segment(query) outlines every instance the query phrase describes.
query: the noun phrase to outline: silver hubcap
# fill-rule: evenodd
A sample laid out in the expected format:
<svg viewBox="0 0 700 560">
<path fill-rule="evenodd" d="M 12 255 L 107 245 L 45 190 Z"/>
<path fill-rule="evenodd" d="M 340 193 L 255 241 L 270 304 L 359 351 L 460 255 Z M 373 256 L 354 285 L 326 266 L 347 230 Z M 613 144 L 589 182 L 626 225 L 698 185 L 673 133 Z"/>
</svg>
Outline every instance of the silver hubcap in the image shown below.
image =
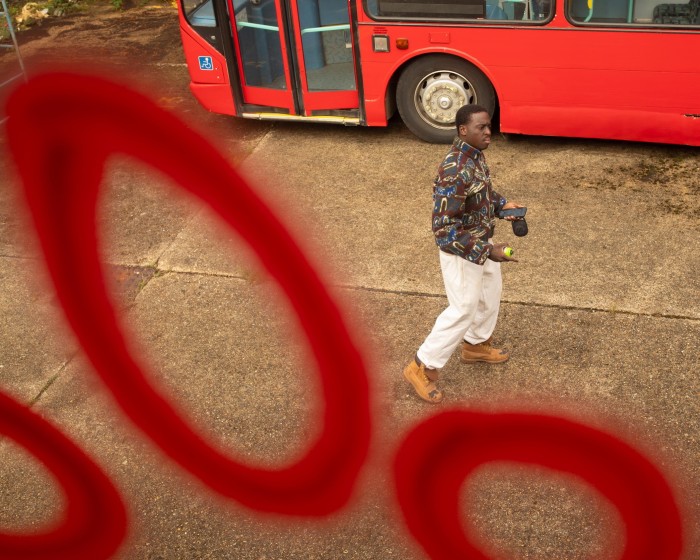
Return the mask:
<svg viewBox="0 0 700 560">
<path fill-rule="evenodd" d="M 470 83 L 462 75 L 448 71 L 438 71 L 430 74 L 420 81 L 415 92 L 415 104 L 417 111 L 421 118 L 433 127 L 446 129 L 451 128 L 454 124 L 457 110 L 464 105 L 476 103 L 476 94 Z"/>
</svg>

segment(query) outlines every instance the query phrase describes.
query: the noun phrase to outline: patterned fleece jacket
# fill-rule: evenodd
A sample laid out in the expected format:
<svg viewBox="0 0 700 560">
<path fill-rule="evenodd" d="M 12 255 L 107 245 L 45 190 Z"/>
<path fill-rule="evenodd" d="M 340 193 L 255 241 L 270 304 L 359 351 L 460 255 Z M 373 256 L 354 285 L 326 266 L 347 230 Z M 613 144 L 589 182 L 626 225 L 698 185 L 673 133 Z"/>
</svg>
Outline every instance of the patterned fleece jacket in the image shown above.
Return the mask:
<svg viewBox="0 0 700 560">
<path fill-rule="evenodd" d="M 493 190 L 489 170 L 482 152 L 456 137 L 451 149 L 439 167 L 433 190 L 434 204 L 432 222 L 432 229 L 438 246 L 440 250 L 460 256 L 476 264 L 483 265 L 490 253 L 492 246 L 489 240 L 493 235 L 497 213 L 506 203 L 506 199 Z"/>
</svg>

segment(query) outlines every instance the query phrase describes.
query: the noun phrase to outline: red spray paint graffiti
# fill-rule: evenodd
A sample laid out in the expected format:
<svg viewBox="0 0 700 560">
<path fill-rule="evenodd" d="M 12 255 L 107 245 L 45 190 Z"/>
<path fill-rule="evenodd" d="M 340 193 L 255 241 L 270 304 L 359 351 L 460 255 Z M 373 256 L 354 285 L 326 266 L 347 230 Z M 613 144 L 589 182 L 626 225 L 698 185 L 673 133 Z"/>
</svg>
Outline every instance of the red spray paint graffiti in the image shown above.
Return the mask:
<svg viewBox="0 0 700 560">
<path fill-rule="evenodd" d="M 259 511 L 312 516 L 327 515 L 346 503 L 368 449 L 370 432 L 369 400 L 365 367 L 334 302 L 297 244 L 277 218 L 210 143 L 141 95 L 101 79 L 69 74 L 40 75 L 16 93 L 8 104 L 8 135 L 48 267 L 66 317 L 95 368 L 126 414 L 170 457 L 217 492 Z M 251 246 L 270 275 L 278 282 L 294 308 L 318 362 L 326 402 L 323 433 L 298 463 L 278 470 L 252 468 L 221 454 L 187 425 L 175 409 L 152 388 L 144 371 L 130 354 L 106 290 L 99 261 L 95 216 L 98 191 L 106 158 L 115 153 L 129 154 L 167 175 L 209 205 Z M 48 109 L 46 95 L 61 105 L 61 112 Z"/>
<path fill-rule="evenodd" d="M 112 555 L 125 537 L 127 524 L 126 510 L 115 488 L 103 472 L 74 444 L 59 431 L 41 418 L 0 392 L 0 433 L 8 436 L 21 445 L 45 465 L 54 476 L 66 494 L 68 502 L 63 520 L 46 532 L 31 535 L 0 533 L 0 557 L 9 560 L 29 559 L 34 560 L 64 560 L 96 558 L 106 558 Z"/>
<path fill-rule="evenodd" d="M 623 442 L 595 429 L 556 417 L 527 414 L 488 414 L 456 410 L 442 413 L 422 423 L 406 437 L 395 459 L 394 471 L 398 498 L 410 531 L 434 560 L 449 560 L 461 557 L 478 560 L 490 558 L 467 538 L 461 524 L 459 497 L 461 484 L 477 467 L 492 461 L 506 461 L 541 466 L 580 477 L 607 498 L 618 510 L 626 527 L 626 545 L 621 560 L 677 559 L 681 552 L 681 519 L 670 488 L 658 470 L 643 456 Z"/>
<path fill-rule="evenodd" d="M 369 391 L 364 362 L 337 307 L 301 249 L 272 212 L 214 148 L 206 140 L 141 95 L 103 79 L 70 73 L 56 73 L 37 76 L 16 91 L 8 105 L 8 136 L 48 268 L 66 317 L 95 369 L 128 417 L 168 456 L 215 491 L 254 510 L 300 516 L 323 516 L 340 510 L 347 503 L 368 453 L 371 431 Z M 250 246 L 289 299 L 319 365 L 325 403 L 322 433 L 297 463 L 275 470 L 252 468 L 220 453 L 184 422 L 176 409 L 154 390 L 141 366 L 130 354 L 106 291 L 98 256 L 95 208 L 105 160 L 113 153 L 128 154 L 162 172 L 215 210 Z M 678 559 L 682 543 L 680 516 L 665 480 L 647 460 L 624 443 L 594 429 L 552 417 L 500 414 L 489 416 L 457 411 L 436 415 L 409 433 L 399 452 L 395 471 L 397 495 L 410 532 L 433 559 L 486 558 L 462 535 L 456 503 L 459 484 L 477 465 L 490 460 L 508 460 L 543 465 L 582 476 L 618 507 L 629 532 L 625 558 Z M 125 532 L 126 518 L 112 487 L 62 435 L 45 427 L 40 438 L 35 415 L 17 412 L 14 402 L 0 399 L 3 419 L 14 415 L 19 431 L 4 430 L 52 470 L 60 469 L 60 459 L 80 462 L 96 482 L 89 489 L 62 477 L 69 503 L 63 526 L 73 529 L 79 512 L 116 508 L 112 532 L 97 526 L 89 535 L 73 531 L 71 558 L 105 558 L 112 554 Z M 40 542 L 40 534 L 21 542 L 2 534 L 0 556 L 31 557 L 33 542 Z M 430 492 L 419 490 L 417 482 L 427 476 L 437 484 Z M 427 538 L 426 530 L 443 534 L 438 544 Z M 44 546 L 64 547 L 59 540 L 43 540 Z M 86 505 L 86 489 L 98 498 Z"/>
</svg>

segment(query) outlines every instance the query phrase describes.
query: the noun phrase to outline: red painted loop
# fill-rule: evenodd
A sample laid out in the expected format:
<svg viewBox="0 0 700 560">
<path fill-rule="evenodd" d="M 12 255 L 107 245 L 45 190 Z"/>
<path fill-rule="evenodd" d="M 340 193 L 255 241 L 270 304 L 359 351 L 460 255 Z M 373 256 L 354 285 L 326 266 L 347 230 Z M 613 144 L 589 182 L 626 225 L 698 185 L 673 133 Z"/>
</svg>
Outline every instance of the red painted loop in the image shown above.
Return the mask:
<svg viewBox="0 0 700 560">
<path fill-rule="evenodd" d="M 277 217 L 207 140 L 140 94 L 103 79 L 70 73 L 51 73 L 34 77 L 15 92 L 8 103 L 8 131 L 10 149 L 16 161 L 48 267 L 66 316 L 96 370 L 125 412 L 166 454 L 213 489 L 256 510 L 296 515 L 321 516 L 337 510 L 347 502 L 368 450 L 370 435 L 369 392 L 365 366 L 337 307 L 301 249 Z M 125 154 L 152 166 L 207 204 L 247 242 L 290 300 L 318 363 L 325 403 L 322 433 L 298 462 L 275 470 L 248 467 L 216 450 L 183 420 L 177 410 L 150 385 L 139 364 L 129 352 L 107 292 L 99 262 L 95 217 L 96 201 L 106 159 L 113 154 Z"/>
<path fill-rule="evenodd" d="M 645 457 L 622 441 L 590 427 L 560 418 L 526 414 L 490 414 L 455 410 L 441 413 L 421 423 L 406 436 L 395 458 L 394 469 L 397 495 L 408 529 L 433 560 L 451 560 L 462 558 L 486 560 L 490 557 L 475 546 L 464 532 L 459 500 L 462 483 L 478 467 L 490 461 L 506 461 L 541 466 L 580 477 L 613 503 L 621 515 L 626 529 L 626 543 L 622 560 L 675 560 L 680 557 L 682 546 L 681 517 L 670 488 L 661 474 Z"/>
<path fill-rule="evenodd" d="M 51 472 L 65 493 L 67 504 L 62 518 L 47 532 L 38 534 L 0 533 L 0 558 L 7 560 L 97 560 L 108 558 L 115 552 L 125 536 L 127 520 L 124 506 L 116 489 L 98 466 L 73 443 L 49 423 L 0 391 L 0 432 L 25 448 Z"/>
</svg>

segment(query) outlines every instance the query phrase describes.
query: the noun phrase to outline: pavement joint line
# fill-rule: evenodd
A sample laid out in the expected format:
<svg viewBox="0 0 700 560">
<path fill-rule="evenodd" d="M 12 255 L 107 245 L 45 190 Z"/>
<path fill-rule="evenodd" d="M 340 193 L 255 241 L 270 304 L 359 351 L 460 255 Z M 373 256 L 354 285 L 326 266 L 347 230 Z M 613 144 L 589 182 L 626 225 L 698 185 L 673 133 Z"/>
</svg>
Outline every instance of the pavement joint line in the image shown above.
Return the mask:
<svg viewBox="0 0 700 560">
<path fill-rule="evenodd" d="M 149 62 L 142 65 L 145 67 L 187 67 L 187 63 L 178 63 L 156 62 Z M 133 67 L 133 64 L 129 62 L 119 61 L 116 61 L 109 63 L 113 66 Z"/>
<path fill-rule="evenodd" d="M 196 276 L 213 277 L 237 279 L 247 281 L 246 277 L 239 274 L 220 272 L 202 272 L 189 270 L 175 269 L 163 269 L 155 267 L 156 272 L 153 278 L 159 277 L 169 273 Z"/>
<path fill-rule="evenodd" d="M 183 232 L 187 230 L 188 226 L 204 212 L 212 210 L 208 205 L 203 204 L 200 208 L 192 213 L 187 221 L 182 228 L 173 239 L 171 243 L 166 247 L 156 259 L 154 266 L 156 272 L 160 271 L 158 264 L 160 260 L 178 240 Z M 256 153 L 261 146 L 272 133 L 274 127 L 271 127 L 259 140 L 250 152 L 249 152 L 234 166 L 237 173 L 244 177 L 245 174 L 241 167 L 244 163 Z"/>
<path fill-rule="evenodd" d="M 685 320 L 693 322 L 700 322 L 700 317 L 696 317 L 681 315 L 643 312 L 637 312 L 626 310 L 616 310 L 594 307 L 581 307 L 570 305 L 541 303 L 502 299 L 501 303 L 531 307 L 555 309 L 575 311 L 583 311 L 645 317 L 681 320 Z M 364 291 L 421 297 L 440 299 L 446 299 L 446 295 L 442 294 L 393 290 L 378 288 L 344 285 L 336 285 L 336 287 L 344 288 L 349 290 Z"/>
<path fill-rule="evenodd" d="M 259 151 L 268 138 L 273 132 L 275 128 L 274 126 L 275 122 L 272 122 L 272 126 L 268 130 L 260 139 L 249 153 L 241 161 L 236 164 L 236 171 L 245 177 L 245 170 L 240 169 L 242 165 Z"/>
<path fill-rule="evenodd" d="M 200 207 L 199 209 L 192 212 L 182 227 L 173 238 L 171 242 L 166 246 L 156 258 L 153 264 L 151 265 L 154 269 L 156 275 L 162 271 L 165 272 L 158 266 L 161 259 L 178 241 L 181 235 L 197 217 L 208 209 L 205 207 Z"/>
<path fill-rule="evenodd" d="M 79 352 L 76 351 L 71 355 L 61 364 L 56 373 L 52 375 L 40 390 L 38 394 L 33 397 L 27 404 L 27 408 L 32 408 L 40 399 L 53 384 L 61 375 Z"/>
<path fill-rule="evenodd" d="M 0 258 L 4 258 L 22 260 L 38 260 L 38 257 L 34 257 L 23 255 L 12 255 L 0 254 Z"/>
<path fill-rule="evenodd" d="M 695 317 L 683 315 L 629 311 L 629 310 L 616 310 L 594 307 L 581 307 L 569 305 L 530 302 L 502 299 L 501 303 L 531 307 L 598 313 L 678 320 L 682 320 L 700 323 L 700 317 Z M 445 294 L 409 291 L 393 290 L 381 288 L 357 286 L 342 284 L 329 284 L 329 288 L 337 288 L 355 291 L 361 291 L 438 299 L 446 299 Z M 216 272 L 201 272 L 188 270 L 164 269 L 156 268 L 156 276 L 168 273 L 196 276 L 237 279 L 248 283 L 247 277 L 235 274 Z"/>
<path fill-rule="evenodd" d="M 623 315 L 641 317 L 665 319 L 678 320 L 682 320 L 700 323 L 700 317 L 695 317 L 683 315 L 643 312 L 638 312 L 627 310 L 616 310 L 594 307 L 584 307 L 568 306 L 560 304 L 552 304 L 529 302 L 523 302 L 512 300 L 504 300 L 501 301 L 506 304 L 556 309 L 578 311 L 584 311 L 617 315 Z"/>
<path fill-rule="evenodd" d="M 502 303 L 522 306 L 577 311 L 583 311 L 655 318 L 700 322 L 700 317 L 696 317 L 684 315 L 642 312 L 637 312 L 626 310 L 616 310 L 594 307 L 581 307 L 570 305 L 539 303 L 502 299 Z M 246 278 L 237 274 L 223 273 L 203 272 L 173 269 L 164 269 L 157 267 L 162 254 L 160 255 L 154 264 L 145 266 L 154 269 L 155 273 L 141 288 L 139 292 L 156 277 L 169 273 L 237 279 L 248 282 Z M 405 291 L 370 287 L 355 286 L 343 284 L 332 284 L 330 287 L 359 291 L 364 291 L 408 296 L 445 299 L 446 295 L 426 292 Z M 0 258 L 11 258 L 29 260 L 41 260 L 37 257 L 32 257 L 12 255 L 0 255 Z M 145 268 L 144 265 L 105 263 L 104 264 L 129 268 Z"/>
</svg>

